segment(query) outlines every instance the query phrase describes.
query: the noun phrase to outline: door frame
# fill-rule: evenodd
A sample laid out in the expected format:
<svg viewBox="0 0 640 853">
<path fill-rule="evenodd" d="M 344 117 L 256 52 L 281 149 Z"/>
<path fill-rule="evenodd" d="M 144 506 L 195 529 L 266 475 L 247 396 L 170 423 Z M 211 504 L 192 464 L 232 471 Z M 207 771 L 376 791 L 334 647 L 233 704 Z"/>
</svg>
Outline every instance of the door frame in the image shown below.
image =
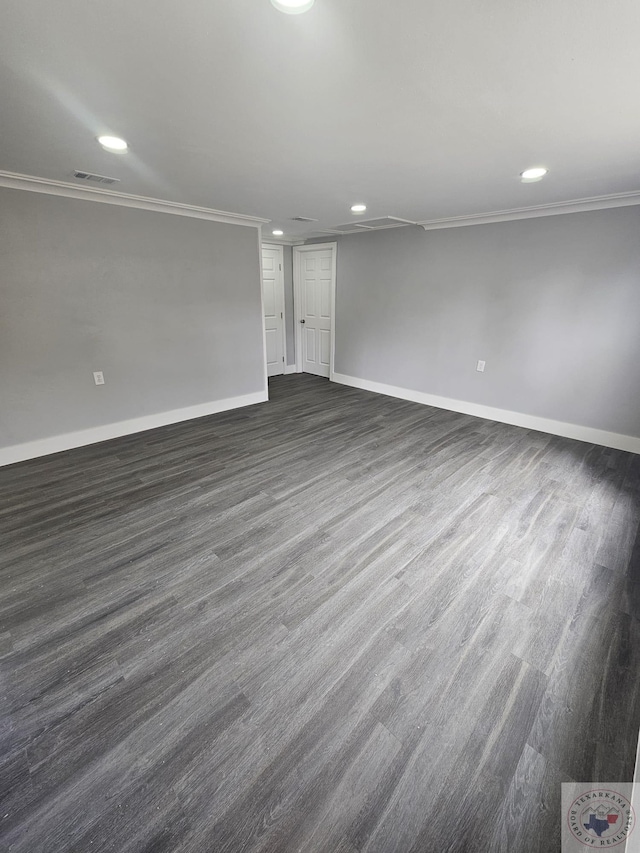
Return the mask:
<svg viewBox="0 0 640 853">
<path fill-rule="evenodd" d="M 261 267 L 261 293 L 263 293 L 263 288 L 264 272 L 262 266 L 262 249 L 277 250 L 279 259 L 279 275 L 277 279 L 277 286 L 280 292 L 282 309 L 282 349 L 284 361 L 282 367 L 282 375 L 286 374 L 287 362 L 286 325 L 286 307 L 284 281 L 284 249 L 283 245 L 270 243 L 262 241 L 261 246 L 260 257 Z M 264 326 L 264 302 L 263 300 L 262 312 L 263 328 Z M 265 332 L 265 366 L 266 364 L 266 330 Z"/>
<path fill-rule="evenodd" d="M 337 242 L 326 242 L 293 247 L 294 310 L 295 328 L 296 372 L 302 373 L 302 329 L 300 321 L 302 317 L 301 283 L 302 279 L 302 259 L 306 253 L 318 250 L 331 250 L 331 292 L 330 296 L 331 304 L 330 357 L 329 380 L 333 381 L 334 375 L 335 337 L 336 315 L 336 296 Z"/>
</svg>

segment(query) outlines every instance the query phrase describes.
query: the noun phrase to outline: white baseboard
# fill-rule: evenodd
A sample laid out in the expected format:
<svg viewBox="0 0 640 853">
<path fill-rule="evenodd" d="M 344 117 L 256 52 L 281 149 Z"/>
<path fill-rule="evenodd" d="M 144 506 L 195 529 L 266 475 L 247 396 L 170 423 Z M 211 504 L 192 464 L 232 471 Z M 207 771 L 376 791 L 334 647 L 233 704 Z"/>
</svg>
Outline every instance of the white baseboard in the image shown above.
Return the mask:
<svg viewBox="0 0 640 853">
<path fill-rule="evenodd" d="M 571 424 L 545 418 L 448 398 L 337 373 L 331 378 L 337 383 L 427 405 L 555 435 L 635 453 L 640 455 L 640 437 L 624 435 L 575 424 Z"/>
<path fill-rule="evenodd" d="M 210 402 L 151 415 L 136 418 L 33 441 L 0 449 L 0 467 L 34 458 L 160 427 L 266 401 L 269 399 L 267 390 Z"/>
<path fill-rule="evenodd" d="M 297 369 L 295 364 L 291 364 L 293 365 L 285 365 L 284 374 L 287 375 L 292 374 L 297 372 Z"/>
</svg>

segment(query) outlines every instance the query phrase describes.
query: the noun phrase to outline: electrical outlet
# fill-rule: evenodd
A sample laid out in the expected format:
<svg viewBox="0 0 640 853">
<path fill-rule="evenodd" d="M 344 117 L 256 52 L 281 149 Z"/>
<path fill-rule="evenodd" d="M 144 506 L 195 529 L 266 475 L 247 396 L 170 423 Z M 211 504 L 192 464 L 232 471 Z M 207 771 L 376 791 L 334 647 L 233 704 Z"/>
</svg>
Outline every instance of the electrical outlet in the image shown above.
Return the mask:
<svg viewBox="0 0 640 853">
<path fill-rule="evenodd" d="M 96 387 L 97 386 L 106 384 L 105 383 L 104 375 L 102 371 L 93 372 L 93 376 Z"/>
<path fill-rule="evenodd" d="M 476 370 L 479 372 L 484 372 L 486 362 L 483 360 L 478 360 Z"/>
</svg>

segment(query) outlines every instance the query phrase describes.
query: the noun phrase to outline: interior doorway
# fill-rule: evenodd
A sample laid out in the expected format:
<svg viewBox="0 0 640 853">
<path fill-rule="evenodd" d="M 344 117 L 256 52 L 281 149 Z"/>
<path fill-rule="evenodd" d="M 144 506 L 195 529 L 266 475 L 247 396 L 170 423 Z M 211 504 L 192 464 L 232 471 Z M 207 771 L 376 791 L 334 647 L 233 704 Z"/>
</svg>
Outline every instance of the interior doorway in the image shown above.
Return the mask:
<svg viewBox="0 0 640 853">
<path fill-rule="evenodd" d="M 296 368 L 298 372 L 305 372 L 329 378 L 333 376 L 335 328 L 336 266 L 336 242 L 293 247 L 294 295 L 296 322 Z"/>
<path fill-rule="evenodd" d="M 285 373 L 285 356 L 286 350 L 284 304 L 284 275 L 283 270 L 284 262 L 282 246 L 263 244 L 262 249 L 262 286 L 267 372 L 268 377 Z"/>
</svg>

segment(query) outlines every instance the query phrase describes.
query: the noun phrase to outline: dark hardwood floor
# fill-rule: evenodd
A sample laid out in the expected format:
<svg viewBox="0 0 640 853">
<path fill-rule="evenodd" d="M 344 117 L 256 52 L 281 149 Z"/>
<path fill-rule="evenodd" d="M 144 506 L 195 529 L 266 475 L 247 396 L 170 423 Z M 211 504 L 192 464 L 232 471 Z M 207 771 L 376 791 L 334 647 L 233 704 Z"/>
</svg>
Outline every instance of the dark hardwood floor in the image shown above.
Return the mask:
<svg viewBox="0 0 640 853">
<path fill-rule="evenodd" d="M 640 457 L 338 386 L 314 377 L 295 375 L 273 379 L 268 403 L 0 469 L 0 850 L 24 853 L 247 853 L 256 851 L 321 853 L 554 853 L 560 849 L 560 782 L 631 780 L 640 718 L 640 543 Z"/>
</svg>

